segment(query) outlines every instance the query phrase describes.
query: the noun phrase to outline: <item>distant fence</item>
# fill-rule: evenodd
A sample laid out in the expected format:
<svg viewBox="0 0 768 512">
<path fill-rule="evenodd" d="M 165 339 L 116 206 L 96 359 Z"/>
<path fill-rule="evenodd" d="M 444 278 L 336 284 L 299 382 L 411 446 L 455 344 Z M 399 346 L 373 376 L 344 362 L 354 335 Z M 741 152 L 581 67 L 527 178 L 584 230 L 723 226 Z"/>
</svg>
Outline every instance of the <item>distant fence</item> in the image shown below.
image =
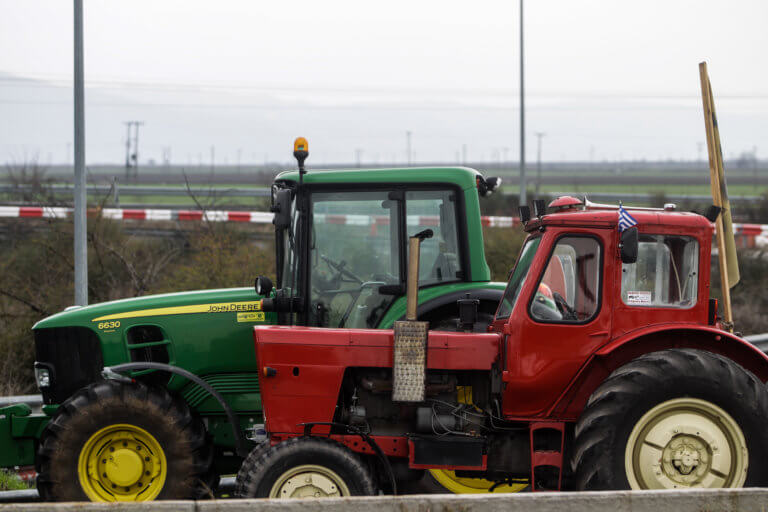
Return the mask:
<svg viewBox="0 0 768 512">
<path fill-rule="evenodd" d="M 121 185 L 117 182 L 111 186 L 105 185 L 87 185 L 87 193 L 104 197 L 111 195 L 116 200 L 121 195 L 140 197 L 150 197 L 171 196 L 180 197 L 189 196 L 209 198 L 254 197 L 269 197 L 271 193 L 270 188 L 258 187 L 205 187 L 195 186 L 188 189 L 184 187 L 129 185 Z M 595 193 L 569 191 L 571 192 L 545 192 L 542 196 L 552 198 L 565 195 L 571 195 L 579 197 L 587 196 L 594 201 L 617 201 L 641 203 L 645 204 L 654 201 L 659 197 L 655 194 L 647 194 L 603 192 Z M 73 185 L 46 185 L 41 189 L 23 185 L 0 184 L 0 193 L 11 194 L 40 192 L 40 191 L 68 197 L 73 195 Z M 687 202 L 698 203 L 711 203 L 711 196 L 705 195 L 665 194 L 664 199 L 669 202 L 683 203 Z M 732 196 L 729 200 L 734 203 L 752 203 L 764 200 L 765 196 Z M 518 196 L 514 193 L 507 193 L 505 195 Z"/>
<path fill-rule="evenodd" d="M 88 194 L 105 196 L 117 193 L 132 196 L 188 196 L 211 197 L 269 197 L 271 193 L 269 188 L 237 187 L 222 188 L 212 187 L 184 187 L 120 185 L 115 183 L 115 186 L 97 185 L 88 185 L 86 189 Z M 74 189 L 72 185 L 45 185 L 41 187 L 20 186 L 4 184 L 0 186 L 0 193 L 25 193 L 44 192 L 69 196 L 73 195 Z"/>
<path fill-rule="evenodd" d="M 273 216 L 272 212 L 248 211 L 151 209 L 102 208 L 88 210 L 89 215 L 93 216 L 100 213 L 102 217 L 115 220 L 183 221 L 236 222 L 266 224 L 272 223 Z M 72 213 L 73 209 L 69 207 L 53 206 L 32 207 L 24 206 L 0 206 L 0 218 L 68 218 Z M 733 224 L 738 248 L 761 248 L 768 247 L 768 224 Z M 355 215 L 325 215 L 317 214 L 314 219 L 328 223 L 364 226 L 370 226 L 373 234 L 379 226 L 387 225 L 390 219 L 385 216 Z M 519 218 L 508 216 L 482 216 L 481 221 L 482 225 L 488 227 L 512 227 L 520 224 Z M 438 225 L 438 216 L 428 216 L 408 215 L 408 225 Z"/>
</svg>

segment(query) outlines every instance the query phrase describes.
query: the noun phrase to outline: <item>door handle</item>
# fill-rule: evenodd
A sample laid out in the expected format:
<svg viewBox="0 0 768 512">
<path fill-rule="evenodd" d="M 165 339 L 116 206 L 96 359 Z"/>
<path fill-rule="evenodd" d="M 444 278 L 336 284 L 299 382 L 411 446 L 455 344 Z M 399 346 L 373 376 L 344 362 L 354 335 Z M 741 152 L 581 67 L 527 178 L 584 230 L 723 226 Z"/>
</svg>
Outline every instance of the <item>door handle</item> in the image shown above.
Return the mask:
<svg viewBox="0 0 768 512">
<path fill-rule="evenodd" d="M 607 336 L 609 335 L 609 331 L 599 331 L 592 333 L 588 334 L 589 337 L 598 337 Z"/>
</svg>

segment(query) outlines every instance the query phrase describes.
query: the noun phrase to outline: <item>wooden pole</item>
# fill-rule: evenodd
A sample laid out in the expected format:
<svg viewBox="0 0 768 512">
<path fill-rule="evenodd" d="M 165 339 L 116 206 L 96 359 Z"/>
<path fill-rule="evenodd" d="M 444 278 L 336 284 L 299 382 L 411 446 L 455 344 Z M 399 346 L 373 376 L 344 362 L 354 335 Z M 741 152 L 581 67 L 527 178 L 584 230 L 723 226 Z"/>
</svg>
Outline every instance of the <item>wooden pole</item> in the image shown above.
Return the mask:
<svg viewBox="0 0 768 512">
<path fill-rule="evenodd" d="M 407 281 L 407 301 L 406 320 L 413 321 L 417 320 L 418 294 L 418 287 L 420 256 L 420 247 L 421 239 L 412 236 L 409 240 L 409 257 Z"/>
<path fill-rule="evenodd" d="M 699 66 L 703 106 L 711 180 L 711 189 L 714 205 L 723 208 L 723 198 L 721 192 L 720 178 L 722 170 L 722 156 L 719 150 L 719 137 L 716 131 L 714 112 L 714 102 L 707 70 L 707 62 L 701 62 Z M 728 266 L 724 227 L 724 215 L 720 214 L 716 220 L 716 233 L 723 305 L 723 316 L 725 327 L 733 333 L 733 323 Z"/>
</svg>

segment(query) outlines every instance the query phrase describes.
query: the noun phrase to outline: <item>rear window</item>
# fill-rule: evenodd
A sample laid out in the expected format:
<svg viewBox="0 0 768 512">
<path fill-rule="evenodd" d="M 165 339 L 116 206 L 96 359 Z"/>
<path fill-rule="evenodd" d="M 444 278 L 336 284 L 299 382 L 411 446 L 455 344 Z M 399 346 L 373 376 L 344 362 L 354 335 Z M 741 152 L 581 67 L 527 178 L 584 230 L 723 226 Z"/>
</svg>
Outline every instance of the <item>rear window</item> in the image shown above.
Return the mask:
<svg viewBox="0 0 768 512">
<path fill-rule="evenodd" d="M 689 237 L 669 235 L 653 235 L 641 234 L 639 240 L 637 263 L 622 265 L 622 279 L 621 296 L 625 305 L 639 307 L 668 307 L 685 309 L 694 306 L 697 300 L 699 245 L 696 239 Z"/>
</svg>

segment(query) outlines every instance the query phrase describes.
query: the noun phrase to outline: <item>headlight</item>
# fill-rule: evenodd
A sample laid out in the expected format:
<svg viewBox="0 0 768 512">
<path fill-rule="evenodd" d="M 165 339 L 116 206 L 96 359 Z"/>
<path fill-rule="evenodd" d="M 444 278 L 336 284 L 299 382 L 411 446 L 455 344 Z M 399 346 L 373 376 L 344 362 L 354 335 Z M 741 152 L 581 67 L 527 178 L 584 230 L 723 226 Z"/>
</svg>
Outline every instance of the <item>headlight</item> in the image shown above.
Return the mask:
<svg viewBox="0 0 768 512">
<path fill-rule="evenodd" d="M 50 373 L 49 369 L 40 367 L 35 367 L 35 376 L 38 388 L 40 389 L 45 388 L 50 386 L 51 382 Z"/>
</svg>

